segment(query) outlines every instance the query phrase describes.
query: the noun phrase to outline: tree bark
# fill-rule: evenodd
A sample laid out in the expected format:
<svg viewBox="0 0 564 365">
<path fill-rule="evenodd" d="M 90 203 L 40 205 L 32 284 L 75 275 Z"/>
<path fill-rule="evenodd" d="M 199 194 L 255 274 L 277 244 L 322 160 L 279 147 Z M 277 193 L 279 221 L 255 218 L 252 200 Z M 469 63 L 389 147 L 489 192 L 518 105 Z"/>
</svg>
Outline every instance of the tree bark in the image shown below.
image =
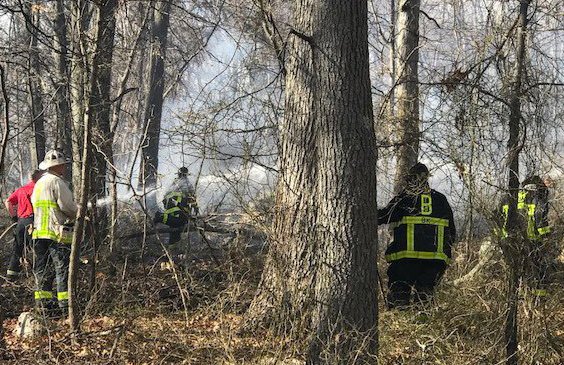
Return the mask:
<svg viewBox="0 0 564 365">
<path fill-rule="evenodd" d="M 110 130 L 110 121 L 112 101 L 110 95 L 111 87 L 112 65 L 116 22 L 115 15 L 118 0 L 104 0 L 99 3 L 99 12 L 96 39 L 96 48 L 92 62 L 92 73 L 91 77 L 93 81 L 88 104 L 88 114 L 91 119 L 93 130 L 93 142 L 97 151 L 94 155 L 93 184 L 95 188 L 94 194 L 99 198 L 104 197 L 106 192 L 107 159 L 113 154 L 112 147 L 112 140 Z"/>
<path fill-rule="evenodd" d="M 81 174 L 82 176 L 79 193 L 79 207 L 76 220 L 71 248 L 68 283 L 69 295 L 69 321 L 71 325 L 71 329 L 75 332 L 79 330 L 79 312 L 77 296 L 78 269 L 79 265 L 80 246 L 83 238 L 84 224 L 87 205 L 90 194 L 90 183 L 89 172 L 92 163 L 91 142 L 91 126 L 90 111 L 84 120 L 84 129 L 82 159 L 82 169 Z M 94 87 L 94 78 L 92 78 L 91 87 Z"/>
<path fill-rule="evenodd" d="M 77 332 L 79 323 L 78 306 L 76 298 L 78 266 L 79 245 L 83 238 L 84 224 L 87 204 L 90 199 L 95 200 L 97 196 L 104 192 L 105 180 L 105 155 L 111 152 L 111 144 L 108 148 L 107 139 L 109 135 L 111 72 L 111 63 L 113 51 L 115 28 L 115 18 L 116 0 L 107 0 L 100 3 L 99 16 L 96 31 L 96 42 L 89 87 L 89 97 L 83 131 L 82 169 L 79 199 L 80 203 L 74 233 L 69 270 L 69 318 L 73 330 Z M 100 150 L 95 156 L 93 152 L 95 147 Z M 92 191 L 92 184 L 96 184 L 96 191 Z M 96 139 L 95 141 L 93 130 L 96 126 Z M 107 134 L 102 134 L 106 126 L 108 130 Z"/>
<path fill-rule="evenodd" d="M 57 0 L 56 7 L 56 13 L 54 21 L 55 39 L 53 48 L 54 50 L 57 69 L 57 78 L 56 93 L 55 97 L 57 101 L 57 128 L 60 134 L 56 136 L 57 140 L 56 147 L 64 152 L 65 156 L 72 156 L 72 122 L 70 105 L 69 74 L 67 27 L 67 22 L 65 14 L 64 0 Z M 72 182 L 72 164 L 67 171 L 66 179 Z"/>
<path fill-rule="evenodd" d="M 354 350 L 360 350 L 357 363 L 374 362 L 377 351 L 377 264 L 376 155 L 368 62 L 367 21 L 367 1 L 295 1 L 294 25 L 288 48 L 286 84 L 285 116 L 280 125 L 280 172 L 274 234 L 260 286 L 248 313 L 250 325 L 276 323 L 280 331 L 293 338 L 308 338 L 308 364 L 336 363 L 351 364 Z"/>
<path fill-rule="evenodd" d="M 171 8 L 172 0 L 164 0 L 155 6 L 153 23 L 151 31 L 151 56 L 149 90 L 145 107 L 144 118 L 144 122 L 146 133 L 145 142 L 143 145 L 140 172 L 141 170 L 139 185 L 152 190 L 156 185 L 158 168 L 159 139 L 160 135 L 163 101 L 163 95 L 165 79 L 165 72 L 164 61 L 166 58 L 166 51 Z M 156 199 L 154 195 L 151 195 L 153 201 L 148 202 L 149 206 L 156 204 Z"/>
<path fill-rule="evenodd" d="M 75 188 L 75 199 L 79 198 L 79 187 L 81 186 L 82 174 L 82 165 L 83 139 L 86 110 L 86 106 L 88 99 L 88 87 L 87 82 L 89 74 L 89 62 L 87 57 L 88 45 L 86 39 L 90 21 L 90 15 L 89 2 L 85 0 L 72 0 L 71 5 L 71 30 L 72 52 L 70 77 L 71 81 L 70 98 L 71 96 L 72 138 L 73 174 L 72 183 Z"/>
<path fill-rule="evenodd" d="M 509 128 L 508 155 L 507 165 L 509 173 L 508 180 L 509 207 L 506 228 L 508 235 L 502 246 L 504 256 L 509 268 L 509 278 L 507 299 L 508 303 L 505 332 L 507 365 L 518 365 L 518 298 L 519 282 L 521 277 L 524 260 L 522 249 L 524 238 L 521 233 L 517 209 L 519 186 L 519 154 L 522 147 L 520 143 L 521 99 L 523 91 L 522 84 L 525 66 L 525 55 L 527 26 L 528 22 L 527 16 L 530 0 L 520 0 L 519 23 L 517 34 L 517 51 L 511 93 L 509 102 L 510 114 L 508 124 Z"/>
<path fill-rule="evenodd" d="M 28 85 L 30 105 L 31 107 L 31 122 L 33 133 L 33 138 L 31 144 L 31 160 L 32 168 L 37 167 L 39 163 L 43 160 L 46 152 L 46 138 L 45 131 L 44 108 L 41 85 L 39 77 L 40 71 L 38 45 L 38 31 L 40 24 L 40 16 L 41 8 L 30 3 L 27 9 L 29 17 L 29 22 L 27 25 L 29 33 Z"/>
<path fill-rule="evenodd" d="M 396 94 L 397 62 L 396 58 L 397 54 L 396 27 L 397 19 L 396 0 L 391 0 L 390 3 L 391 8 L 390 31 L 390 74 L 392 89 L 390 93 L 389 100 L 388 113 L 390 120 L 395 120 L 395 104 L 396 100 L 395 95 Z"/>
<path fill-rule="evenodd" d="M 9 111 L 10 103 L 7 91 L 6 83 L 5 78 L 5 68 L 0 64 L 0 89 L 2 94 L 3 108 L 3 112 L 2 133 L 0 145 L 0 176 L 3 176 L 4 172 L 6 151 L 7 147 L 10 128 L 10 120 Z"/>
<path fill-rule="evenodd" d="M 400 64 L 396 68 L 398 75 L 398 79 L 396 95 L 398 105 L 397 110 L 397 116 L 399 131 L 399 140 L 400 144 L 397 154 L 397 164 L 395 186 L 395 193 L 399 192 L 405 187 L 407 172 L 417 161 L 419 152 L 419 140 L 420 136 L 419 125 L 419 87 L 418 83 L 419 41 L 419 22 L 420 0 L 404 0 L 398 8 L 397 29 L 397 60 Z"/>
</svg>

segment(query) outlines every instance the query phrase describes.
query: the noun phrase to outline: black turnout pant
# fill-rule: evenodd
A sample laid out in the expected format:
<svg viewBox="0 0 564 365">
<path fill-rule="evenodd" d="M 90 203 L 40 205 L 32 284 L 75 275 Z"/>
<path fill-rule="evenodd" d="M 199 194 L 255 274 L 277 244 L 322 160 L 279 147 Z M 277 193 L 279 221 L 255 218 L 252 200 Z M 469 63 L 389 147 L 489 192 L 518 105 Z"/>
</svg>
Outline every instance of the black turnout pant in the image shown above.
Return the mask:
<svg viewBox="0 0 564 365">
<path fill-rule="evenodd" d="M 529 286 L 536 297 L 543 297 L 547 296 L 547 290 L 549 282 L 549 274 L 551 266 L 551 259 L 546 246 L 534 241 L 531 245 L 532 247 L 528 254 L 528 260 L 525 269 L 525 281 Z M 536 244 L 536 246 L 532 245 Z"/>
<path fill-rule="evenodd" d="M 7 273 L 8 276 L 16 276 L 21 270 L 21 260 L 25 247 L 29 248 L 31 245 L 31 237 L 28 232 L 27 227 L 33 223 L 33 216 L 23 218 L 19 218 L 16 226 L 14 232 L 14 240 L 12 253 Z"/>
<path fill-rule="evenodd" d="M 48 239 L 36 239 L 34 242 L 34 252 L 35 256 L 34 271 L 36 282 L 35 299 L 39 305 L 44 306 L 56 299 L 59 307 L 64 308 L 68 307 L 68 274 L 71 245 L 59 243 Z M 53 297 L 52 288 L 53 277 L 50 265 L 53 265 L 55 271 L 57 296 Z"/>
<path fill-rule="evenodd" d="M 387 270 L 388 278 L 388 292 L 387 299 L 389 308 L 402 307 L 406 307 L 412 304 L 426 304 L 432 299 L 435 289 L 446 269 L 446 263 L 441 260 L 413 259 L 402 259 L 391 262 Z"/>
</svg>

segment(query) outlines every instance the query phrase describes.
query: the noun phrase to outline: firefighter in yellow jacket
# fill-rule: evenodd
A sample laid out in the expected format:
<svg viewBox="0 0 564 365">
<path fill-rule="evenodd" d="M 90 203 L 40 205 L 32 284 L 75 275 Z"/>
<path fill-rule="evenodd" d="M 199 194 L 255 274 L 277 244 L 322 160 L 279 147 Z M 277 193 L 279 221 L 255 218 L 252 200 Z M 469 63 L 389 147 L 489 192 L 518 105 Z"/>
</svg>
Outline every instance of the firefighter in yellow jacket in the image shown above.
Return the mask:
<svg viewBox="0 0 564 365">
<path fill-rule="evenodd" d="M 70 161 L 59 151 L 53 150 L 48 152 L 39 167 L 47 172 L 36 182 L 31 198 L 34 212 L 34 230 L 32 236 L 34 243 L 34 273 L 36 284 L 34 297 L 38 308 L 52 315 L 60 312 L 64 317 L 68 307 L 68 293 L 67 288 L 70 251 L 72 240 L 72 225 L 77 213 L 77 206 L 73 199 L 73 195 L 66 182 L 63 178 L 67 165 Z M 56 276 L 56 297 L 52 291 L 52 281 L 48 268 L 53 263 Z"/>
<path fill-rule="evenodd" d="M 180 241 L 181 235 L 189 221 L 195 218 L 199 213 L 199 209 L 196 201 L 195 190 L 188 178 L 188 169 L 185 167 L 181 167 L 178 172 L 178 176 L 167 190 L 162 202 L 163 202 L 164 212 L 158 212 L 155 216 L 155 223 L 163 223 L 174 229 L 169 235 L 168 245 L 172 245 Z"/>
<path fill-rule="evenodd" d="M 548 188 L 542 179 L 538 175 L 533 175 L 524 180 L 518 194 L 517 210 L 520 230 L 520 234 L 524 241 L 524 249 L 527 256 L 527 264 L 525 268 L 525 278 L 533 293 L 537 297 L 544 297 L 547 295 L 548 273 L 550 265 L 550 255 L 547 254 L 550 243 L 550 236 L 552 229 L 548 219 L 549 211 L 549 193 Z M 508 217 L 509 205 L 507 198 L 502 202 L 501 213 L 503 221 L 503 227 L 501 231 L 501 238 L 506 240 L 507 236 L 506 226 Z"/>
</svg>

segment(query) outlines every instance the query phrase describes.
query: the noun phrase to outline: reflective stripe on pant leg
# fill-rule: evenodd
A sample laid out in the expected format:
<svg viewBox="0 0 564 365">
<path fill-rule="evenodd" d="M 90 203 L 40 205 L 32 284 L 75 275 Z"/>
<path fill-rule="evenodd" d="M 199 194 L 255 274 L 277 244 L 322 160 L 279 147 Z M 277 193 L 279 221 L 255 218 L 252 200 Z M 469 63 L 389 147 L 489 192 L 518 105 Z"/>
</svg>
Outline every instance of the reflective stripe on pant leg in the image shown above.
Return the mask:
<svg viewBox="0 0 564 365">
<path fill-rule="evenodd" d="M 36 290 L 34 294 L 35 300 L 48 299 L 52 299 L 53 297 L 53 296 L 52 292 L 48 291 Z"/>
<path fill-rule="evenodd" d="M 532 294 L 538 297 L 544 297 L 548 295 L 547 290 L 545 289 L 534 289 Z"/>
</svg>

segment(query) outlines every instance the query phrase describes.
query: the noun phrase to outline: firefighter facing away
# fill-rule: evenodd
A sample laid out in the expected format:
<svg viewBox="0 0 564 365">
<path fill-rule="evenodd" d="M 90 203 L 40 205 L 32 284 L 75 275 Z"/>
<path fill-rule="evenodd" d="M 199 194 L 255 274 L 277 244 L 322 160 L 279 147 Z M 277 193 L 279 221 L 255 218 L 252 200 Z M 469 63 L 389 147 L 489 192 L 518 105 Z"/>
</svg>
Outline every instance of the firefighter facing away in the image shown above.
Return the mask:
<svg viewBox="0 0 564 365">
<path fill-rule="evenodd" d="M 177 176 L 171 185 L 167 190 L 163 199 L 164 212 L 156 214 L 155 221 L 158 223 L 163 223 L 176 230 L 172 231 L 169 235 L 169 245 L 174 244 L 180 240 L 181 234 L 189 220 L 198 215 L 199 211 L 195 195 L 195 190 L 188 178 L 188 169 L 185 167 L 181 167 L 178 172 Z"/>
<path fill-rule="evenodd" d="M 6 277 L 10 280 L 16 279 L 19 274 L 21 269 L 21 260 L 25 249 L 31 248 L 31 236 L 29 232 L 29 228 L 33 223 L 33 208 L 31 202 L 31 197 L 35 184 L 44 172 L 40 170 L 36 170 L 30 174 L 30 181 L 25 185 L 15 190 L 4 203 L 13 221 L 17 223 L 14 232 L 14 243 L 11 257 Z"/>
<path fill-rule="evenodd" d="M 544 297 L 547 295 L 548 273 L 551 264 L 548 246 L 551 243 L 549 238 L 552 230 L 548 220 L 549 208 L 549 194 L 548 187 L 539 176 L 533 175 L 524 180 L 518 193 L 517 211 L 518 213 L 517 218 L 520 229 L 519 233 L 524 243 L 524 248 L 527 260 L 525 267 L 525 282 L 531 287 L 533 295 L 537 297 Z M 501 231 L 501 239 L 506 239 L 508 236 L 506 229 L 509 207 L 509 201 L 506 197 L 501 206 L 501 214 L 503 222 L 503 227 Z"/>
<path fill-rule="evenodd" d="M 428 181 L 429 171 L 423 163 L 417 163 L 409 170 L 406 188 L 391 200 L 385 208 L 378 210 L 378 224 L 390 224 L 393 228 L 393 240 L 387 248 L 385 257 L 389 265 L 387 272 L 388 276 L 388 308 L 404 308 L 412 304 L 412 289 L 414 292 L 414 304 L 424 304 L 431 300 L 436 286 L 444 273 L 451 256 L 451 247 L 455 240 L 456 233 L 452 210 L 445 196 L 429 187 Z"/>
<path fill-rule="evenodd" d="M 62 314 L 66 315 L 68 304 L 68 274 L 70 251 L 72 240 L 72 226 L 77 214 L 77 206 L 73 199 L 72 193 L 63 177 L 65 173 L 67 164 L 70 162 L 61 151 L 51 150 L 45 156 L 39 167 L 47 172 L 36 182 L 31 199 L 34 212 L 34 229 L 33 233 L 35 262 L 34 263 L 34 274 L 36 282 L 35 298 L 38 308 L 47 312 L 51 311 L 56 312 L 57 305 Z M 49 267 L 52 263 L 54 267 L 56 279 L 56 297 L 52 291 L 52 279 L 49 273 Z"/>
</svg>

